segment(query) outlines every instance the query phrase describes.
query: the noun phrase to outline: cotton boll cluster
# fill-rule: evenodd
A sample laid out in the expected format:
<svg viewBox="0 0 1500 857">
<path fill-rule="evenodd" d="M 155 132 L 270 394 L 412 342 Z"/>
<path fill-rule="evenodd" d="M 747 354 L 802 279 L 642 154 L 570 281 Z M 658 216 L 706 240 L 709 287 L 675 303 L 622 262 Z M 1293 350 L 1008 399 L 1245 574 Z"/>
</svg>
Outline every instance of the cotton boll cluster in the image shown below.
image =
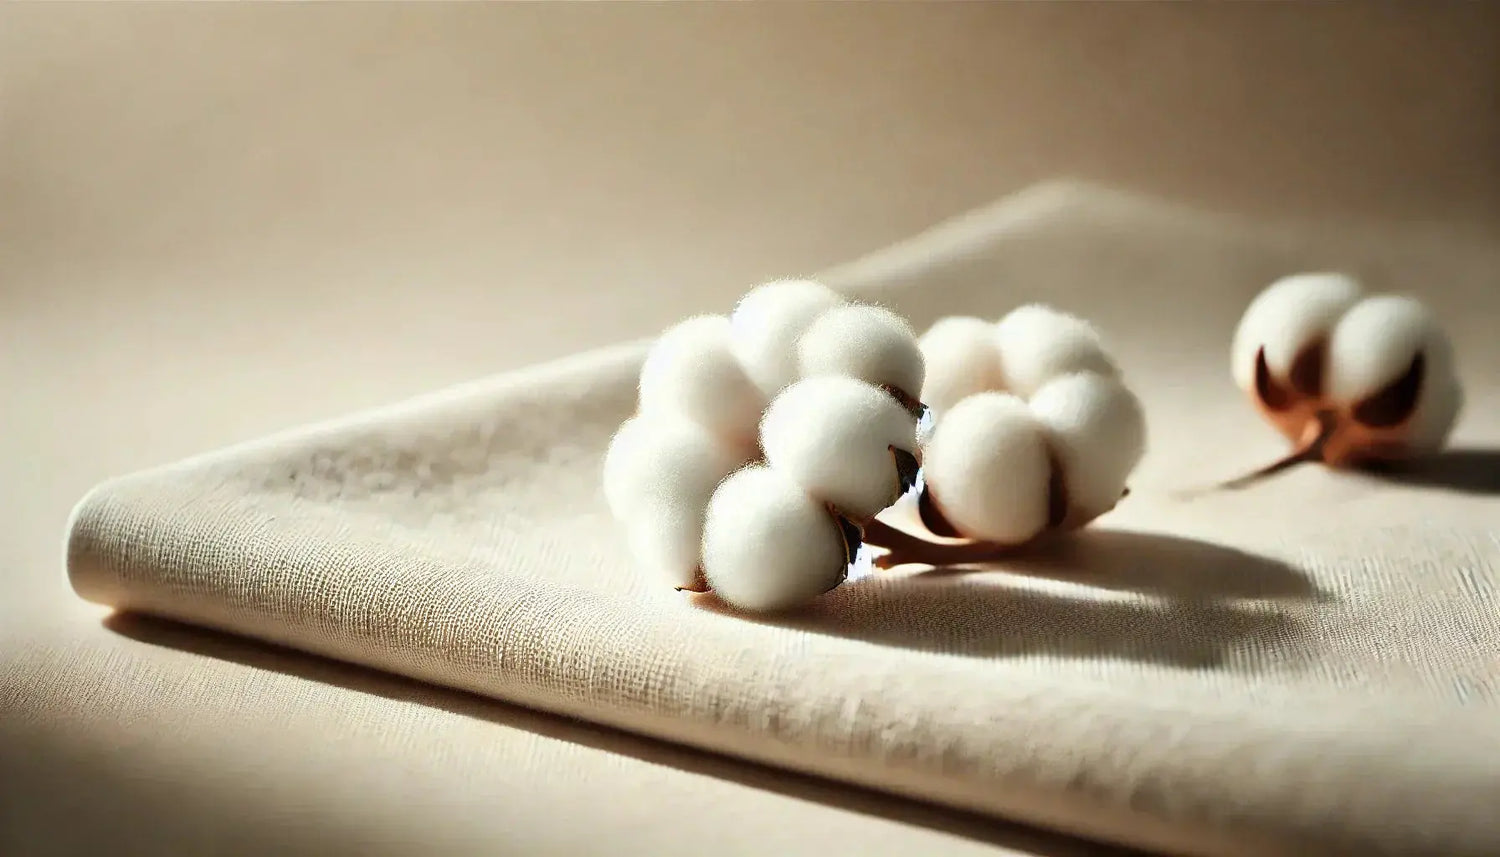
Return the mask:
<svg viewBox="0 0 1500 857">
<path fill-rule="evenodd" d="M 1237 327 L 1231 347 L 1231 372 L 1236 383 L 1280 431 L 1314 457 L 1333 465 L 1357 464 L 1371 460 L 1402 458 L 1436 451 L 1445 444 L 1464 402 L 1450 341 L 1426 307 L 1411 297 L 1367 294 L 1356 279 L 1339 273 L 1299 273 L 1276 280 L 1251 301 Z"/>
<path fill-rule="evenodd" d="M 671 327 L 652 344 L 641 369 L 639 411 L 617 431 L 604 458 L 604 496 L 640 565 L 658 571 L 677 588 L 714 591 L 727 603 L 748 610 L 778 609 L 827 590 L 841 581 L 860 539 L 859 526 L 896 500 L 912 484 L 917 468 L 915 429 L 922 408 L 915 398 L 923 383 L 923 358 L 910 324 L 885 308 L 854 303 L 812 280 L 778 280 L 748 291 L 729 316 L 696 316 Z"/>
<path fill-rule="evenodd" d="M 1127 480 L 1146 452 L 1146 425 L 1143 406 L 1126 385 L 1095 329 L 1084 320 L 1040 304 L 1017 308 L 994 324 L 972 317 L 950 317 L 936 322 L 920 340 L 928 368 L 922 399 L 932 409 L 934 424 L 923 445 L 924 490 L 920 505 L 922 520 L 936 534 L 1008 544 L 1025 543 L 1049 529 L 1082 525 L 1112 509 L 1124 493 Z"/>
<path fill-rule="evenodd" d="M 996 323 L 966 315 L 938 319 L 918 340 L 927 366 L 921 400 L 931 409 L 936 419 L 961 400 L 976 393 L 999 390 L 1030 399 L 1047 381 L 1069 374 L 1089 372 L 1116 378 L 1120 374 L 1096 331 L 1087 321 L 1044 305 L 1030 304 L 1014 309 Z"/>
</svg>

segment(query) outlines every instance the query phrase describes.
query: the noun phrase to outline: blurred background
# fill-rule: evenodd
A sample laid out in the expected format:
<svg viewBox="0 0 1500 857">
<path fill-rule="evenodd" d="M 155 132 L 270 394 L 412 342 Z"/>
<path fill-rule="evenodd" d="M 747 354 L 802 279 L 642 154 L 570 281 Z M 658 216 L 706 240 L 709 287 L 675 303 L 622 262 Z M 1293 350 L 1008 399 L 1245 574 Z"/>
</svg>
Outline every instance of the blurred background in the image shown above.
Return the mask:
<svg viewBox="0 0 1500 857">
<path fill-rule="evenodd" d="M 0 10 L 0 319 L 9 425 L 3 484 L 26 496 L 5 562 L 53 566 L 62 510 L 98 477 L 435 386 L 652 332 L 676 317 L 675 303 L 713 309 L 760 277 L 819 270 L 1043 179 L 1086 178 L 1220 209 L 1312 218 L 1395 219 L 1495 230 L 1500 217 L 1500 6 L 1459 3 L 1199 3 L 7 4 Z"/>
<path fill-rule="evenodd" d="M 1346 3 L 6 4 L 0 7 L 0 380 L 6 399 L 0 482 L 7 525 L 0 539 L 0 626 L 11 648 L 31 646 L 33 671 L 57 668 L 49 653 L 74 633 L 79 606 L 62 583 L 59 546 L 69 507 L 102 478 L 459 381 L 654 332 L 687 309 L 718 309 L 755 280 L 829 267 L 1039 181 L 1076 177 L 1225 211 L 1320 222 L 1382 221 L 1500 236 L 1500 3 Z"/>
</svg>

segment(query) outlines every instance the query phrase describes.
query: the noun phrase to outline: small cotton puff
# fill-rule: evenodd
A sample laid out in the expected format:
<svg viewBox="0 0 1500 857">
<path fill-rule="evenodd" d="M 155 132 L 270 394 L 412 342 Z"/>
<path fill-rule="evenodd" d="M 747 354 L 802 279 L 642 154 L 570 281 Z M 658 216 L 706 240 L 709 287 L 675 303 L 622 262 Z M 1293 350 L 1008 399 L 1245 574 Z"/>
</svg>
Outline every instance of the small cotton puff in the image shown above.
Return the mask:
<svg viewBox="0 0 1500 857">
<path fill-rule="evenodd" d="M 785 279 L 763 284 L 749 291 L 739 301 L 730 317 L 731 348 L 748 375 L 768 399 L 800 377 L 796 343 L 818 315 L 845 302 L 838 293 L 815 281 L 799 279 Z"/>
<path fill-rule="evenodd" d="M 1353 402 L 1373 394 L 1404 375 L 1417 353 L 1428 348 L 1430 341 L 1443 337 L 1430 314 L 1420 302 L 1409 297 L 1381 295 L 1359 301 L 1337 318 L 1329 338 L 1326 388 L 1329 396 L 1338 401 Z"/>
<path fill-rule="evenodd" d="M 916 450 L 916 420 L 891 395 L 877 388 L 851 378 L 829 375 L 805 379 L 786 388 L 769 406 L 761 423 L 761 445 L 771 467 L 786 474 L 815 499 L 828 503 L 855 521 L 866 521 L 894 503 L 904 491 L 892 447 L 910 454 Z"/>
<path fill-rule="evenodd" d="M 752 444 L 766 399 L 749 377 L 731 350 L 729 319 L 718 315 L 701 315 L 684 320 L 665 331 L 650 348 L 640 373 L 640 410 L 644 413 L 678 413 L 706 427 L 730 443 Z"/>
<path fill-rule="evenodd" d="M 801 376 L 839 375 L 856 379 L 875 386 L 888 386 L 913 398 L 917 397 L 922 389 L 925 375 L 925 362 L 914 331 L 906 319 L 883 307 L 861 304 L 846 304 L 826 311 L 818 316 L 802 336 L 799 345 Z"/>
<path fill-rule="evenodd" d="M 1107 354 L 1098 331 L 1085 320 L 1042 304 L 1029 304 L 1011 311 L 995 325 L 994 336 L 1004 389 L 1027 400 L 1048 381 L 1064 375 L 1082 372 L 1095 372 L 1106 375 L 1118 375 L 1118 368 Z"/>
<path fill-rule="evenodd" d="M 1423 303 L 1409 297 L 1381 295 L 1362 299 L 1339 318 L 1329 337 L 1326 390 L 1332 399 L 1352 406 L 1384 390 L 1405 376 L 1419 353 L 1423 360 L 1421 384 L 1409 422 L 1408 444 L 1414 452 L 1433 452 L 1445 443 L 1464 401 L 1456 375 L 1451 342 Z"/>
<path fill-rule="evenodd" d="M 607 447 L 603 461 L 602 488 L 611 514 L 618 520 L 624 520 L 634 498 L 650 488 L 656 481 L 651 468 L 657 463 L 653 458 L 670 455 L 670 449 L 665 450 L 654 444 L 650 422 L 637 415 L 628 419 L 616 430 Z"/>
<path fill-rule="evenodd" d="M 612 514 L 623 526 L 636 563 L 657 573 L 673 586 L 689 586 L 696 575 L 705 509 L 717 485 L 746 461 L 742 453 L 704 428 L 684 418 L 668 414 L 640 414 L 624 422 L 612 438 L 603 462 L 603 491 Z"/>
<path fill-rule="evenodd" d="M 983 319 L 964 316 L 952 316 L 937 320 L 918 341 L 924 357 L 925 379 L 919 399 L 930 408 L 932 419 L 937 420 L 963 398 L 977 393 L 1000 388 L 1003 384 L 999 369 L 999 358 L 994 340 L 995 325 Z"/>
<path fill-rule="evenodd" d="M 964 398 L 940 420 L 924 452 L 923 469 L 927 489 L 948 521 L 966 537 L 1006 544 L 1022 543 L 1042 531 L 1048 524 L 1051 467 L 1044 429 L 1024 400 L 1008 393 L 986 392 Z"/>
<path fill-rule="evenodd" d="M 838 585 L 846 575 L 848 564 L 842 531 L 832 515 L 785 474 L 764 465 L 752 465 L 733 474 L 717 488 L 708 506 L 702 548 L 703 570 L 708 583 L 720 599 L 733 607 L 752 612 L 780 611 L 799 605 Z"/>
<path fill-rule="evenodd" d="M 1079 373 L 1058 378 L 1041 387 L 1028 405 L 1045 432 L 1048 445 L 1058 460 L 1071 518 L 1081 521 L 1090 520 L 1112 509 L 1122 496 L 1128 478 L 1145 454 L 1147 432 L 1144 410 L 1138 398 L 1116 378 L 1092 373 Z"/>
<path fill-rule="evenodd" d="M 1310 344 L 1327 336 L 1341 317 L 1360 300 L 1363 291 L 1359 283 L 1351 277 L 1338 273 L 1301 273 L 1287 276 L 1275 281 L 1253 299 L 1238 323 L 1231 345 L 1232 378 L 1242 391 L 1254 392 L 1257 356 L 1264 349 L 1266 364 L 1273 377 L 1286 379 L 1297 356 Z"/>
</svg>

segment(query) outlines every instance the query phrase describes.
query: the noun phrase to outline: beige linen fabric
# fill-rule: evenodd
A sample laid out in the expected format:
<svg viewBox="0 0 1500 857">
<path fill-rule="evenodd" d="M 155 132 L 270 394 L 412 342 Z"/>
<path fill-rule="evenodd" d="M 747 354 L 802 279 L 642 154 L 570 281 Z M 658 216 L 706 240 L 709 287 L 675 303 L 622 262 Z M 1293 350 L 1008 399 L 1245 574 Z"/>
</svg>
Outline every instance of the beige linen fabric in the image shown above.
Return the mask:
<svg viewBox="0 0 1500 857">
<path fill-rule="evenodd" d="M 854 580 L 797 616 L 774 621 L 729 616 L 705 600 L 659 591 L 631 568 L 599 493 L 599 459 L 610 433 L 631 410 L 642 342 L 597 351 L 115 480 L 95 489 L 76 510 L 67 547 L 71 582 L 87 600 L 211 627 L 718 752 L 1099 839 L 1188 854 L 1483 854 L 1500 852 L 1500 774 L 1497 490 L 1496 249 L 1415 235 L 1347 236 L 1257 225 L 1080 186 L 1055 184 L 981 210 L 825 274 L 828 283 L 903 310 L 920 326 L 950 312 L 993 316 L 1038 297 L 1098 321 L 1147 404 L 1153 445 L 1128 502 L 1069 546 L 972 575 L 891 575 Z M 1308 467 L 1248 490 L 1185 498 L 1180 491 L 1237 472 L 1281 452 L 1227 379 L 1227 338 L 1243 302 L 1274 275 L 1336 265 L 1427 298 L 1454 332 L 1470 401 L 1453 453 L 1404 478 L 1339 475 Z"/>
</svg>

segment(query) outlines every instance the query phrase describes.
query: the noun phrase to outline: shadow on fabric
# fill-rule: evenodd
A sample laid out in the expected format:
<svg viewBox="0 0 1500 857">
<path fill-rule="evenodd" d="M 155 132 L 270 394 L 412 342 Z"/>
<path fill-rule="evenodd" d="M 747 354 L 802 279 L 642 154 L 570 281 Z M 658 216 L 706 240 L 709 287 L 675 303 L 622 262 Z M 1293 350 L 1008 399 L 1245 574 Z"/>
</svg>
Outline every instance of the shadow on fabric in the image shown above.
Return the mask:
<svg viewBox="0 0 1500 857">
<path fill-rule="evenodd" d="M 473 718 L 703 776 L 707 776 L 848 811 L 911 824 L 1024 853 L 1044 853 L 1052 857 L 1146 857 L 1143 852 L 1090 842 L 976 815 L 890 796 L 868 789 L 734 759 L 601 726 L 533 710 L 278 646 L 139 614 L 113 613 L 102 620 L 106 629 L 144 644 L 171 648 L 395 700 L 412 702 Z"/>
<path fill-rule="evenodd" d="M 1193 668 L 1219 667 L 1231 651 L 1281 652 L 1291 659 L 1306 651 L 1302 624 L 1291 607 L 1332 601 L 1297 569 L 1272 559 L 1193 539 L 1144 532 L 1089 530 L 1030 554 L 987 565 L 875 574 L 843 585 L 801 611 L 777 617 L 753 618 L 803 630 L 937 653 L 987 658 L 1039 655 L 1093 659 L 1120 659 Z M 708 595 L 699 601 L 707 610 L 731 611 Z"/>
<path fill-rule="evenodd" d="M 1385 466 L 1360 473 L 1365 477 L 1412 487 L 1443 489 L 1465 494 L 1495 496 L 1500 495 L 1500 449 L 1468 448 L 1445 450 L 1423 459 Z"/>
</svg>

